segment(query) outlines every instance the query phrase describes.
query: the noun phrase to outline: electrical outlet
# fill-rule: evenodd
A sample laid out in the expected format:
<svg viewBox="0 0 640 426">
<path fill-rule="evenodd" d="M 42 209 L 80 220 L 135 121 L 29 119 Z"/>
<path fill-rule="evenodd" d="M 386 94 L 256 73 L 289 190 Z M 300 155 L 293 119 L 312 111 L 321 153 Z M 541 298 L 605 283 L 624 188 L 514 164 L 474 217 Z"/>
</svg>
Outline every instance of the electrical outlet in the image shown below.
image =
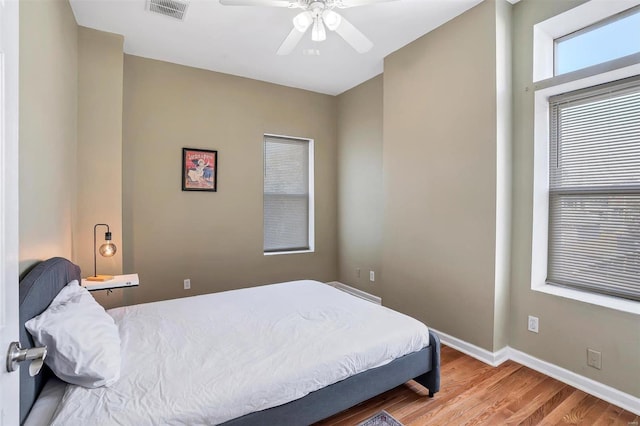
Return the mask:
<svg viewBox="0 0 640 426">
<path fill-rule="evenodd" d="M 191 288 L 191 286 L 190 279 L 185 279 L 184 282 L 184 289 L 187 290 Z"/>
<path fill-rule="evenodd" d="M 360 268 L 356 268 L 356 277 L 359 278 L 361 277 L 361 270 Z"/>
<path fill-rule="evenodd" d="M 533 333 L 538 333 L 539 331 L 539 321 L 538 317 L 532 316 L 528 316 L 528 331 L 535 332 Z"/>
<path fill-rule="evenodd" d="M 587 351 L 587 365 L 597 369 L 601 369 L 602 367 L 602 357 L 601 352 L 593 350 L 588 348 Z"/>
<path fill-rule="evenodd" d="M 369 278 L 370 282 L 375 282 L 375 273 L 374 271 L 370 271 Z"/>
</svg>

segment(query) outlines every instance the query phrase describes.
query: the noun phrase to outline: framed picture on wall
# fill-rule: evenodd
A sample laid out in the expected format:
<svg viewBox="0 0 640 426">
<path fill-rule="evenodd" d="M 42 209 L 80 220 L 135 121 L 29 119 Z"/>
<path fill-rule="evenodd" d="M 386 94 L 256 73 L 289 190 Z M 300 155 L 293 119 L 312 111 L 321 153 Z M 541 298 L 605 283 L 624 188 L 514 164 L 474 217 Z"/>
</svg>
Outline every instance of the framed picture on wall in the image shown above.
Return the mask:
<svg viewBox="0 0 640 426">
<path fill-rule="evenodd" d="M 187 148 L 183 148 L 182 153 L 182 191 L 217 191 L 217 178 L 218 158 L 217 151 L 209 150 Z"/>
</svg>

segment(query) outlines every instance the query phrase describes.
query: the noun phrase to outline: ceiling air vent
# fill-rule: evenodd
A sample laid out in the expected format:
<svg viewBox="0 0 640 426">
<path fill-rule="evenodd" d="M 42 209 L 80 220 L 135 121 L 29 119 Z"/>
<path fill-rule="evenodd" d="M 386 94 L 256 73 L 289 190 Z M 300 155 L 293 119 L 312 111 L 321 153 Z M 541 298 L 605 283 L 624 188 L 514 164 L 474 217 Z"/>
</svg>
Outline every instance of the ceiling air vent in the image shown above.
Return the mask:
<svg viewBox="0 0 640 426">
<path fill-rule="evenodd" d="M 177 19 L 184 20 L 185 15 L 188 7 L 188 1 L 166 0 L 148 0 L 147 5 L 147 9 L 151 12 L 157 13 Z"/>
</svg>

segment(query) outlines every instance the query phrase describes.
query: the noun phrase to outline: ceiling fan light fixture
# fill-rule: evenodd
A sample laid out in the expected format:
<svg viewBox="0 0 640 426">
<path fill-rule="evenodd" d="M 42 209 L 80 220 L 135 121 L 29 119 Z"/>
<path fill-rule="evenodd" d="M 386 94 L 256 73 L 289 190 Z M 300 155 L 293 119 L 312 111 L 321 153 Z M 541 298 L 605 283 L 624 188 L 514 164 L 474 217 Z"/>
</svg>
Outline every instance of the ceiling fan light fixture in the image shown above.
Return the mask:
<svg viewBox="0 0 640 426">
<path fill-rule="evenodd" d="M 312 31 L 312 40 L 316 42 L 326 41 L 326 29 L 321 17 L 316 17 L 314 20 Z"/>
<path fill-rule="evenodd" d="M 322 15 L 323 21 L 327 28 L 331 31 L 335 31 L 341 23 L 341 16 L 337 13 L 331 10 L 325 10 Z"/>
<path fill-rule="evenodd" d="M 313 23 L 313 19 L 311 15 L 308 11 L 303 11 L 305 12 L 300 13 L 293 18 L 293 24 L 296 29 L 302 33 L 306 32 L 309 27 Z"/>
<path fill-rule="evenodd" d="M 267 6 L 303 9 L 292 19 L 293 27 L 283 41 L 277 51 L 277 55 L 283 56 L 292 53 L 296 47 L 302 40 L 307 32 L 311 28 L 311 39 L 315 42 L 325 41 L 327 37 L 327 28 L 338 35 L 358 53 L 367 53 L 373 48 L 373 43 L 347 19 L 332 10 L 336 8 L 347 8 L 385 2 L 400 1 L 398 0 L 217 0 L 224 5 L 247 6 Z M 191 1 L 189 0 L 146 0 L 163 2 L 174 1 Z"/>
</svg>

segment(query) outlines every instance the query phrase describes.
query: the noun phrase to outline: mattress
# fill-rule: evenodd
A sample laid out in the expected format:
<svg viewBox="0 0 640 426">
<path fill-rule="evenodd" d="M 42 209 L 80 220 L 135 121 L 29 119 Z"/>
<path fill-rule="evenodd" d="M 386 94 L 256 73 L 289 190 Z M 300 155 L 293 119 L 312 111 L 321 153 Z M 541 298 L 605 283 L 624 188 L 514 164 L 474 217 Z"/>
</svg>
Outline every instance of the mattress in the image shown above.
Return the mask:
<svg viewBox="0 0 640 426">
<path fill-rule="evenodd" d="M 305 280 L 112 309 L 108 311 L 118 325 L 121 337 L 122 367 L 120 380 L 108 388 L 89 389 L 69 384 L 52 420 L 52 425 L 103 425 L 126 424 L 205 425 L 218 424 L 243 415 L 287 403 L 314 391 L 369 369 L 384 365 L 406 354 L 417 351 L 429 345 L 428 328 L 419 321 L 381 306 L 356 298 L 322 283 Z"/>
</svg>

